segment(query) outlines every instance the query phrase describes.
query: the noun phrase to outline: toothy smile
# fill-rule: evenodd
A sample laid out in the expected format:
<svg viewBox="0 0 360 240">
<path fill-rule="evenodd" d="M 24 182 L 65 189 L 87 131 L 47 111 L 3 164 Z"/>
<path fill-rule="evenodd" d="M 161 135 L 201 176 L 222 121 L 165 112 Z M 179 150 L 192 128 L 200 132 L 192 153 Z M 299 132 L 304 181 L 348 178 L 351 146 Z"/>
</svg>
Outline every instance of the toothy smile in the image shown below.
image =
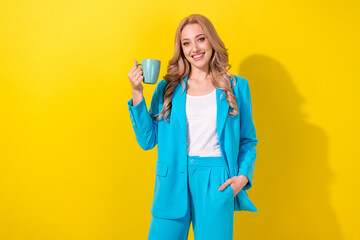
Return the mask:
<svg viewBox="0 0 360 240">
<path fill-rule="evenodd" d="M 206 53 L 204 51 L 203 53 L 193 55 L 191 56 L 195 59 L 197 59 L 201 57 Z"/>
</svg>

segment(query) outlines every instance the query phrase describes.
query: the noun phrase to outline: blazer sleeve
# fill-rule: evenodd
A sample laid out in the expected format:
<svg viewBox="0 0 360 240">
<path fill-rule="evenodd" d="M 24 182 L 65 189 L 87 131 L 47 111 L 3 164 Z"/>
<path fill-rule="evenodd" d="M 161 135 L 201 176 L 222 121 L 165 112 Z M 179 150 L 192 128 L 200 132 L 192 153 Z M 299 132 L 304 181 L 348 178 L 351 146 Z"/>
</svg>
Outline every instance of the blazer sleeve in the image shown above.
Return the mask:
<svg viewBox="0 0 360 240">
<path fill-rule="evenodd" d="M 253 176 L 255 165 L 256 157 L 257 153 L 255 148 L 258 142 L 256 138 L 256 132 L 255 127 L 253 121 L 252 108 L 252 104 L 249 85 L 247 79 L 244 86 L 242 90 L 240 102 L 240 146 L 238 158 L 238 165 L 239 167 L 237 175 L 245 175 L 248 179 L 248 183 L 242 188 L 245 190 L 252 188 Z"/>
<path fill-rule="evenodd" d="M 135 134 L 136 139 L 140 147 L 145 150 L 149 150 L 153 148 L 157 145 L 158 140 L 157 135 L 158 137 L 158 122 L 152 118 L 159 112 L 159 104 L 162 100 L 161 98 L 162 94 L 159 92 L 162 92 L 161 88 L 162 88 L 164 81 L 160 81 L 156 86 L 152 98 L 149 109 L 148 111 L 145 100 L 144 96 L 141 101 L 135 106 L 133 106 L 133 99 L 130 99 L 127 103 L 129 111 L 133 129 Z"/>
</svg>

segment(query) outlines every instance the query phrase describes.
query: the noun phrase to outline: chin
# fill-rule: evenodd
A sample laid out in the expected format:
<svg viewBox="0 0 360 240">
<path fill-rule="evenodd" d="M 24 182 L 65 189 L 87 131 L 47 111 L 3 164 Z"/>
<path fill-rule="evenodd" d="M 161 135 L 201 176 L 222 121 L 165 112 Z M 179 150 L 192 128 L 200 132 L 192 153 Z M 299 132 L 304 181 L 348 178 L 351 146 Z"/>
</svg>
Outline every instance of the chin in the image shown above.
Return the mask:
<svg viewBox="0 0 360 240">
<path fill-rule="evenodd" d="M 210 61 L 209 60 L 205 61 L 207 60 L 204 61 L 200 63 L 196 63 L 198 62 L 193 63 L 193 65 L 199 68 L 201 68 L 205 66 L 209 65 Z"/>
</svg>

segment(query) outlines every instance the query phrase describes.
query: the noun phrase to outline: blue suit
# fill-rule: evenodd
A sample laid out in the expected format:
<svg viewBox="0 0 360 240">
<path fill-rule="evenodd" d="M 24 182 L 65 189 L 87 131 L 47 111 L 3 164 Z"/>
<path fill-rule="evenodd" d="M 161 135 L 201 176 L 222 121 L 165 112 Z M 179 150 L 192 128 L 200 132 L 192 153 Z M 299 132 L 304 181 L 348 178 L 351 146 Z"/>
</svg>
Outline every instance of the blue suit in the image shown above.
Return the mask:
<svg viewBox="0 0 360 240">
<path fill-rule="evenodd" d="M 160 112 L 163 106 L 163 96 L 165 88 L 167 84 L 164 79 L 158 82 L 154 91 L 149 109 L 146 108 L 145 98 L 137 105 L 133 107 L 133 98 L 127 102 L 133 129 L 138 143 L 142 149 L 147 150 L 154 148 L 157 144 L 158 149 L 155 172 L 156 176 L 154 193 L 151 209 L 151 214 L 155 217 L 160 218 L 175 219 L 183 217 L 187 211 L 188 204 L 187 175 L 186 167 L 187 155 L 187 136 L 185 106 L 187 80 L 188 76 L 184 77 L 185 85 L 184 90 L 180 81 L 174 91 L 172 99 L 172 108 L 169 116 L 170 122 L 164 120 L 163 118 L 159 121 L 152 120 L 152 116 Z M 217 131 L 221 153 L 226 165 L 227 176 L 232 177 L 238 175 L 246 175 L 249 181 L 243 188 L 234 198 L 234 211 L 246 211 L 257 212 L 256 208 L 249 198 L 246 191 L 252 187 L 253 175 L 255 166 L 256 152 L 255 148 L 258 142 L 252 116 L 252 107 L 249 84 L 247 80 L 239 76 L 233 75 L 236 79 L 236 83 L 233 92 L 237 99 L 237 103 L 239 114 L 233 117 L 227 117 L 230 108 L 225 96 L 225 92 L 220 89 L 216 88 L 217 110 Z M 231 85 L 233 85 L 233 81 L 230 77 Z M 223 92 L 223 97 L 219 97 Z"/>
</svg>

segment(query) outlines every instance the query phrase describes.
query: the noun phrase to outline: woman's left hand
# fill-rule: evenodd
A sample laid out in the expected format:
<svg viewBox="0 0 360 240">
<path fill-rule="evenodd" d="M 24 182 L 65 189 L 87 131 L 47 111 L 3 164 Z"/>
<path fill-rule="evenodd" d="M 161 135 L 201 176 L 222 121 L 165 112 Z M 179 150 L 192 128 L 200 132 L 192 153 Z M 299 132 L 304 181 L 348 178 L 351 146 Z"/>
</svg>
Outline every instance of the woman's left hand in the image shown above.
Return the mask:
<svg viewBox="0 0 360 240">
<path fill-rule="evenodd" d="M 234 193 L 234 197 L 236 196 L 247 183 L 248 182 L 248 178 L 244 175 L 238 175 L 240 176 L 235 176 L 231 178 L 228 179 L 225 183 L 220 186 L 218 190 L 221 191 L 227 187 L 229 184 L 231 188 L 232 187 Z"/>
</svg>

